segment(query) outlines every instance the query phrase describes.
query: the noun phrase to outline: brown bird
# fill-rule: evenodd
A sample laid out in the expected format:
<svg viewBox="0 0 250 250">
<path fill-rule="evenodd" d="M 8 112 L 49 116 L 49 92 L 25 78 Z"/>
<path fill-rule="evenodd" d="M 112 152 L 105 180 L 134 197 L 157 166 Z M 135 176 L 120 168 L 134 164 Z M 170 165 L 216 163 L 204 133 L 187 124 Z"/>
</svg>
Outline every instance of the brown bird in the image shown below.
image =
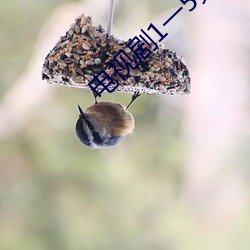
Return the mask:
<svg viewBox="0 0 250 250">
<path fill-rule="evenodd" d="M 129 104 L 126 109 L 123 105 L 106 101 L 97 102 L 96 99 L 94 104 L 86 109 L 85 113 L 78 104 L 78 108 L 80 113 L 79 118 L 76 124 L 76 133 L 81 142 L 86 146 L 93 149 L 102 148 L 109 148 L 118 145 L 121 140 L 127 135 L 133 132 L 134 126 L 134 119 L 131 113 L 128 112 L 127 109 L 131 104 L 138 96 L 138 93 L 137 96 L 134 95 L 130 104 Z"/>
</svg>

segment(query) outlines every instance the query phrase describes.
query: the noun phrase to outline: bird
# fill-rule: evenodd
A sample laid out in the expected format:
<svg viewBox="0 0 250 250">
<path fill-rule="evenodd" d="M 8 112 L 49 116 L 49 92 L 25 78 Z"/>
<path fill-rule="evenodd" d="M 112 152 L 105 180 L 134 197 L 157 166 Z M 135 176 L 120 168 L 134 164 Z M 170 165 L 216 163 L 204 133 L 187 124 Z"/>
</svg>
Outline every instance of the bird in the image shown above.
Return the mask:
<svg viewBox="0 0 250 250">
<path fill-rule="evenodd" d="M 76 134 L 82 144 L 91 149 L 110 148 L 117 146 L 121 141 L 125 137 L 133 132 L 135 124 L 134 118 L 132 114 L 128 110 L 129 107 L 140 94 L 136 93 L 132 97 L 132 99 L 128 106 L 126 107 L 121 104 L 108 101 L 103 101 L 97 102 L 95 93 L 94 95 L 95 103 L 89 107 L 84 112 L 78 104 L 79 116 L 75 126 Z"/>
</svg>

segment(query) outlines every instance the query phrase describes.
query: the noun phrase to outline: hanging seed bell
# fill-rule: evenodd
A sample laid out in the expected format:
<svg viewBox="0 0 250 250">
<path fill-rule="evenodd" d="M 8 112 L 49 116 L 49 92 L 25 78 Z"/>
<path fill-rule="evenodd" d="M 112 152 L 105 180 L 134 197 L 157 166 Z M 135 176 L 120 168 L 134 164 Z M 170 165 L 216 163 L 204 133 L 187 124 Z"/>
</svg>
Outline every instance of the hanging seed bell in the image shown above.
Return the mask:
<svg viewBox="0 0 250 250">
<path fill-rule="evenodd" d="M 132 40 L 126 41 L 119 39 L 112 35 L 108 35 L 101 26 L 96 27 L 92 25 L 91 17 L 82 15 L 74 21 L 75 22 L 67 32 L 65 36 L 62 36 L 55 46 L 50 52 L 45 59 L 42 70 L 42 78 L 52 84 L 63 86 L 67 86 L 86 89 L 90 89 L 88 83 L 93 79 L 93 75 L 97 75 L 103 70 L 108 73 L 111 78 L 115 79 L 119 82 L 119 86 L 114 91 L 124 93 L 129 93 L 150 94 L 154 93 L 165 94 L 188 94 L 190 90 L 190 81 L 189 72 L 185 63 L 182 57 L 176 55 L 176 52 L 164 48 L 161 44 L 158 49 L 154 51 L 142 61 L 139 60 L 127 45 Z M 115 73 L 114 69 L 108 66 L 114 62 L 113 57 L 121 50 L 125 51 L 130 58 L 133 58 L 134 62 L 139 65 L 136 69 L 123 70 L 121 73 L 124 77 L 123 79 Z M 116 85 L 115 81 L 113 84 Z"/>
</svg>

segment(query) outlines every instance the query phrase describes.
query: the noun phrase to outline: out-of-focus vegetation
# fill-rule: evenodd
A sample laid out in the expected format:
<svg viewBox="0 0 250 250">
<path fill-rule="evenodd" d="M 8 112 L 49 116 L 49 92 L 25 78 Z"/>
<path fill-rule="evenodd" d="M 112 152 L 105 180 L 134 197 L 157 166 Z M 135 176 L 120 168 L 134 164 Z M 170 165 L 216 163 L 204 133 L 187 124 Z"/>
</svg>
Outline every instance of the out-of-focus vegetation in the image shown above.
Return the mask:
<svg viewBox="0 0 250 250">
<path fill-rule="evenodd" d="M 34 44 L 36 43 L 37 37 L 42 27 L 51 14 L 54 8 L 60 4 L 68 1 L 64 0 L 55 0 L 51 1 L 47 0 L 42 1 L 36 0 L 25 0 L 15 1 L 2 0 L 0 4 L 0 45 L 1 64 L 0 73 L 0 96 L 2 96 L 11 84 L 15 81 L 25 68 L 25 67 L 34 48 Z"/>
<path fill-rule="evenodd" d="M 34 113 L 28 117 L 24 126 L 11 136 L 2 138 L 0 142 L 0 250 L 108 250 L 112 249 L 127 250 L 199 250 L 232 250 L 236 249 L 249 250 L 250 246 L 249 233 L 250 229 L 249 202 L 249 186 L 245 186 L 244 203 L 240 205 L 239 212 L 230 219 L 221 220 L 230 203 L 226 203 L 221 214 L 211 215 L 202 204 L 194 200 L 189 200 L 185 188 L 188 171 L 188 157 L 185 153 L 188 149 L 187 137 L 185 133 L 187 113 L 185 107 L 192 96 L 144 96 L 138 99 L 131 109 L 136 121 L 135 133 L 124 140 L 118 148 L 103 150 L 90 150 L 80 145 L 74 131 L 74 125 L 78 115 L 76 106 L 79 102 L 85 108 L 93 102 L 91 93 L 77 89 L 71 89 L 47 85 L 51 90 L 52 94 L 38 105 Z M 63 3 L 73 3 L 77 1 L 47 0 L 27 0 L 13 1 L 1 0 L 0 5 L 0 95 L 3 100 L 21 75 L 34 52 L 37 39 L 41 30 L 56 8 Z M 138 19 L 149 19 L 147 25 L 163 10 L 180 5 L 174 1 L 141 1 L 133 4 L 133 13 L 138 13 Z M 239 176 L 247 176 L 249 163 L 248 154 L 249 142 L 245 142 L 243 152 L 238 152 L 233 162 L 228 162 L 219 173 L 226 175 L 235 169 L 240 157 Z M 129 13 L 133 1 L 119 1 L 116 10 L 116 30 L 129 24 Z M 103 94 L 103 99 L 119 102 L 125 105 L 129 102 L 131 96 L 118 94 Z M 186 62 L 191 61 L 190 48 L 179 52 L 187 56 Z M 211 180 L 211 193 L 217 191 Z M 186 29 L 190 29 L 191 23 L 183 25 Z M 232 200 L 237 199 L 232 191 Z M 190 203 L 197 204 L 194 210 Z M 206 217 L 206 212 L 213 220 Z M 230 188 L 225 184 L 224 189 Z M 22 96 L 19 103 L 22 105 Z"/>
</svg>

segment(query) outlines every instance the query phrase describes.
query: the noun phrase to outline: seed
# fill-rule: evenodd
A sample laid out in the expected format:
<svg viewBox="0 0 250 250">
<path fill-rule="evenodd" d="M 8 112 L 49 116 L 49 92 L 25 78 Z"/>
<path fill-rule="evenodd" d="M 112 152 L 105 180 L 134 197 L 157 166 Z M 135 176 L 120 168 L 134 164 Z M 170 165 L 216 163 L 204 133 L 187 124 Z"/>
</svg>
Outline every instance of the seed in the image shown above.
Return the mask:
<svg viewBox="0 0 250 250">
<path fill-rule="evenodd" d="M 60 66 L 66 66 L 67 64 L 61 59 L 60 59 L 57 61 Z"/>
<path fill-rule="evenodd" d="M 65 55 L 70 58 L 72 54 L 70 52 L 66 52 Z"/>
<path fill-rule="evenodd" d="M 80 56 L 74 53 L 73 55 L 76 60 L 79 61 L 80 60 Z"/>
<path fill-rule="evenodd" d="M 131 71 L 130 69 L 130 74 L 133 76 L 141 76 L 142 74 L 143 73 L 138 70 L 136 70 L 132 69 Z"/>
<path fill-rule="evenodd" d="M 125 42 L 122 40 L 120 39 L 119 38 L 117 43 L 120 45 L 123 45 Z"/>
<path fill-rule="evenodd" d="M 67 58 L 63 60 L 65 62 L 63 63 L 69 64 L 76 61 L 74 60 L 76 59 L 71 58 Z"/>
<path fill-rule="evenodd" d="M 83 81 L 83 77 L 82 76 L 78 76 L 76 77 L 72 77 L 72 80 L 77 83 L 82 83 Z"/>
<path fill-rule="evenodd" d="M 148 81 L 149 80 L 149 76 L 147 75 L 143 75 L 139 78 L 144 81 Z"/>
<path fill-rule="evenodd" d="M 152 80 L 154 77 L 154 73 L 152 72 L 147 72 L 147 74 Z"/>
<path fill-rule="evenodd" d="M 87 75 L 84 75 L 87 80 L 89 80 L 89 81 L 93 79 L 93 76 L 91 75 L 85 74 Z"/>
<path fill-rule="evenodd" d="M 87 30 L 88 26 L 86 25 L 82 27 L 81 32 L 83 35 Z"/>
<path fill-rule="evenodd" d="M 79 25 L 75 25 L 75 30 L 78 35 L 80 33 L 80 29 Z"/>
<path fill-rule="evenodd" d="M 75 66 L 74 68 L 76 73 L 78 73 L 80 75 L 84 75 L 83 72 L 79 67 Z"/>
<path fill-rule="evenodd" d="M 79 55 L 84 55 L 85 53 L 85 52 L 75 48 L 73 48 L 72 51 L 73 52 Z"/>
<path fill-rule="evenodd" d="M 67 40 L 63 42 L 61 44 L 60 42 L 60 47 L 63 47 L 69 43 L 69 41 Z"/>
<path fill-rule="evenodd" d="M 84 43 L 83 42 L 82 47 L 83 49 L 88 50 L 91 48 L 86 44 Z"/>
<path fill-rule="evenodd" d="M 88 60 L 84 63 L 87 65 L 94 65 L 94 62 L 90 60 Z"/>
<path fill-rule="evenodd" d="M 135 82 L 135 81 L 134 77 L 131 77 L 127 79 L 128 83 L 130 84 L 134 84 Z"/>
</svg>

